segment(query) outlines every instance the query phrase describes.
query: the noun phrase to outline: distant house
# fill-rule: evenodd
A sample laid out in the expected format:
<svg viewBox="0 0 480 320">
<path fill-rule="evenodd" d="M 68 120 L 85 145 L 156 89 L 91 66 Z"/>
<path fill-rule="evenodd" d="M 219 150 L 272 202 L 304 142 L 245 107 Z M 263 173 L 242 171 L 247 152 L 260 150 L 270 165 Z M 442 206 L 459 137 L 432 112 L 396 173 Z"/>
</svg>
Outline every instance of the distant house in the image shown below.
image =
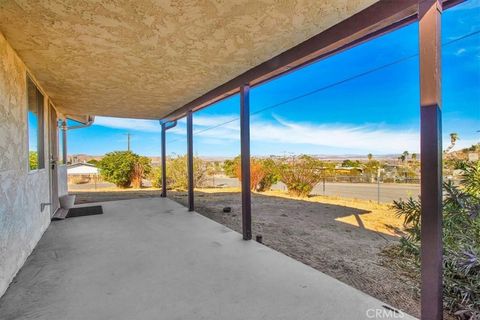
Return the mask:
<svg viewBox="0 0 480 320">
<path fill-rule="evenodd" d="M 67 180 L 69 184 L 81 184 L 88 183 L 97 179 L 99 172 L 98 168 L 95 165 L 87 163 L 78 163 L 72 164 L 67 166 Z"/>
<path fill-rule="evenodd" d="M 87 163 L 75 163 L 77 164 L 68 165 L 67 168 L 67 174 L 68 176 L 73 175 L 97 175 L 99 172 L 98 168 L 95 165 Z"/>
</svg>

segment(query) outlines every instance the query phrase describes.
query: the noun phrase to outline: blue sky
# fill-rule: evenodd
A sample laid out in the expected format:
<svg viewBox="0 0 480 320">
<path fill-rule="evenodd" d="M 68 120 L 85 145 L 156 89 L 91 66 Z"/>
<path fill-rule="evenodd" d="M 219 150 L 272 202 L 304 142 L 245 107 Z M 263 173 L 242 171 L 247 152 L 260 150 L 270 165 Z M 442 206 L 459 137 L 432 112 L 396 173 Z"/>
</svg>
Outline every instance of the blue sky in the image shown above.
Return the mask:
<svg viewBox="0 0 480 320">
<path fill-rule="evenodd" d="M 251 92 L 251 141 L 252 155 L 263 155 L 293 153 L 322 154 L 387 154 L 419 151 L 418 24 L 413 24 L 254 88 Z M 480 0 L 472 0 L 444 12 L 442 22 L 443 63 L 442 76 L 444 146 L 449 144 L 448 133 L 457 132 L 460 137 L 457 148 L 468 146 L 479 141 L 480 119 Z M 69 132 L 69 154 L 82 153 L 97 155 L 116 150 L 125 150 L 127 145 L 126 132 L 132 133 L 132 150 L 140 154 L 153 156 L 160 154 L 160 129 L 158 121 L 96 117 L 96 124 L 89 128 Z M 201 156 L 234 156 L 239 154 L 239 96 L 233 96 L 194 114 L 194 153 Z M 167 133 L 167 153 L 185 154 L 186 149 L 185 122 L 182 118 L 177 127 Z M 209 129 L 221 124 L 218 128 Z"/>
</svg>

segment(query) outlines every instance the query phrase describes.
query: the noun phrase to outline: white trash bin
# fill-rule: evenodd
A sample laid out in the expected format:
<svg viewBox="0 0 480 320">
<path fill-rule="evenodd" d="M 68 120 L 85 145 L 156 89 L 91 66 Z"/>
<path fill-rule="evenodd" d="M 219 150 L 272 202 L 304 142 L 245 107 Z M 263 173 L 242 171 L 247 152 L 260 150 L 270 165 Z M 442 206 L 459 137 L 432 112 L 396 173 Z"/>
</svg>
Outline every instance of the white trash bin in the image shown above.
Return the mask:
<svg viewBox="0 0 480 320">
<path fill-rule="evenodd" d="M 73 207 L 74 205 L 76 196 L 74 195 L 65 195 L 60 197 L 59 196 L 60 206 L 60 207 L 67 210 Z"/>
</svg>

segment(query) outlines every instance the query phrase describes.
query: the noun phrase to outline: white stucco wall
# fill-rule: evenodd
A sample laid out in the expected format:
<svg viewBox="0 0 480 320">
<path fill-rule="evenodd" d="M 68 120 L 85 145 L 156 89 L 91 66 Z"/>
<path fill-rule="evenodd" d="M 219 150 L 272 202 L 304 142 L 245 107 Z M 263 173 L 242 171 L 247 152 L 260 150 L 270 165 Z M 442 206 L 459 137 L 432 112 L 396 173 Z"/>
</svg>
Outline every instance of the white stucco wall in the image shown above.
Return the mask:
<svg viewBox="0 0 480 320">
<path fill-rule="evenodd" d="M 58 188 L 59 194 L 58 192 L 59 197 L 63 195 L 69 194 L 68 193 L 67 174 L 67 166 L 65 165 L 59 165 L 58 168 Z"/>
<path fill-rule="evenodd" d="M 40 202 L 49 203 L 49 175 L 48 168 L 32 172 L 28 172 L 27 115 L 26 80 L 26 67 L 0 33 L 0 296 L 4 293 L 9 284 L 37 243 L 50 222 L 50 208 L 46 207 L 42 213 L 40 209 Z M 45 140 L 45 159 L 48 159 L 47 152 L 48 144 Z M 44 112 L 45 120 L 47 124 L 47 112 Z M 45 129 L 45 139 L 47 135 Z"/>
</svg>

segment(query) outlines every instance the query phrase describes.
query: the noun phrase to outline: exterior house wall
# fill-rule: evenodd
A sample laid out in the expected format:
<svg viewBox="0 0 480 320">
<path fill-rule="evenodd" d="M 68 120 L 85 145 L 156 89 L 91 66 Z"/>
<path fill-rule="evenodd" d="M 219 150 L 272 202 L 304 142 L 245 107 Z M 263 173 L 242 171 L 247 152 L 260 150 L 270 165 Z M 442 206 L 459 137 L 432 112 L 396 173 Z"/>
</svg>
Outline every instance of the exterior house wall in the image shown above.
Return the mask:
<svg viewBox="0 0 480 320">
<path fill-rule="evenodd" d="M 32 251 L 50 222 L 50 209 L 47 205 L 41 212 L 41 203 L 50 203 L 48 160 L 46 161 L 46 168 L 29 172 L 28 165 L 27 99 L 26 90 L 26 67 L 0 32 L 0 296 L 4 293 L 13 278 Z M 44 159 L 48 159 L 48 129 L 45 127 L 44 138 Z M 48 124 L 47 99 L 45 95 L 44 123 Z"/>
<path fill-rule="evenodd" d="M 59 197 L 68 194 L 67 175 L 67 165 L 59 165 L 58 168 L 58 193 Z"/>
</svg>

